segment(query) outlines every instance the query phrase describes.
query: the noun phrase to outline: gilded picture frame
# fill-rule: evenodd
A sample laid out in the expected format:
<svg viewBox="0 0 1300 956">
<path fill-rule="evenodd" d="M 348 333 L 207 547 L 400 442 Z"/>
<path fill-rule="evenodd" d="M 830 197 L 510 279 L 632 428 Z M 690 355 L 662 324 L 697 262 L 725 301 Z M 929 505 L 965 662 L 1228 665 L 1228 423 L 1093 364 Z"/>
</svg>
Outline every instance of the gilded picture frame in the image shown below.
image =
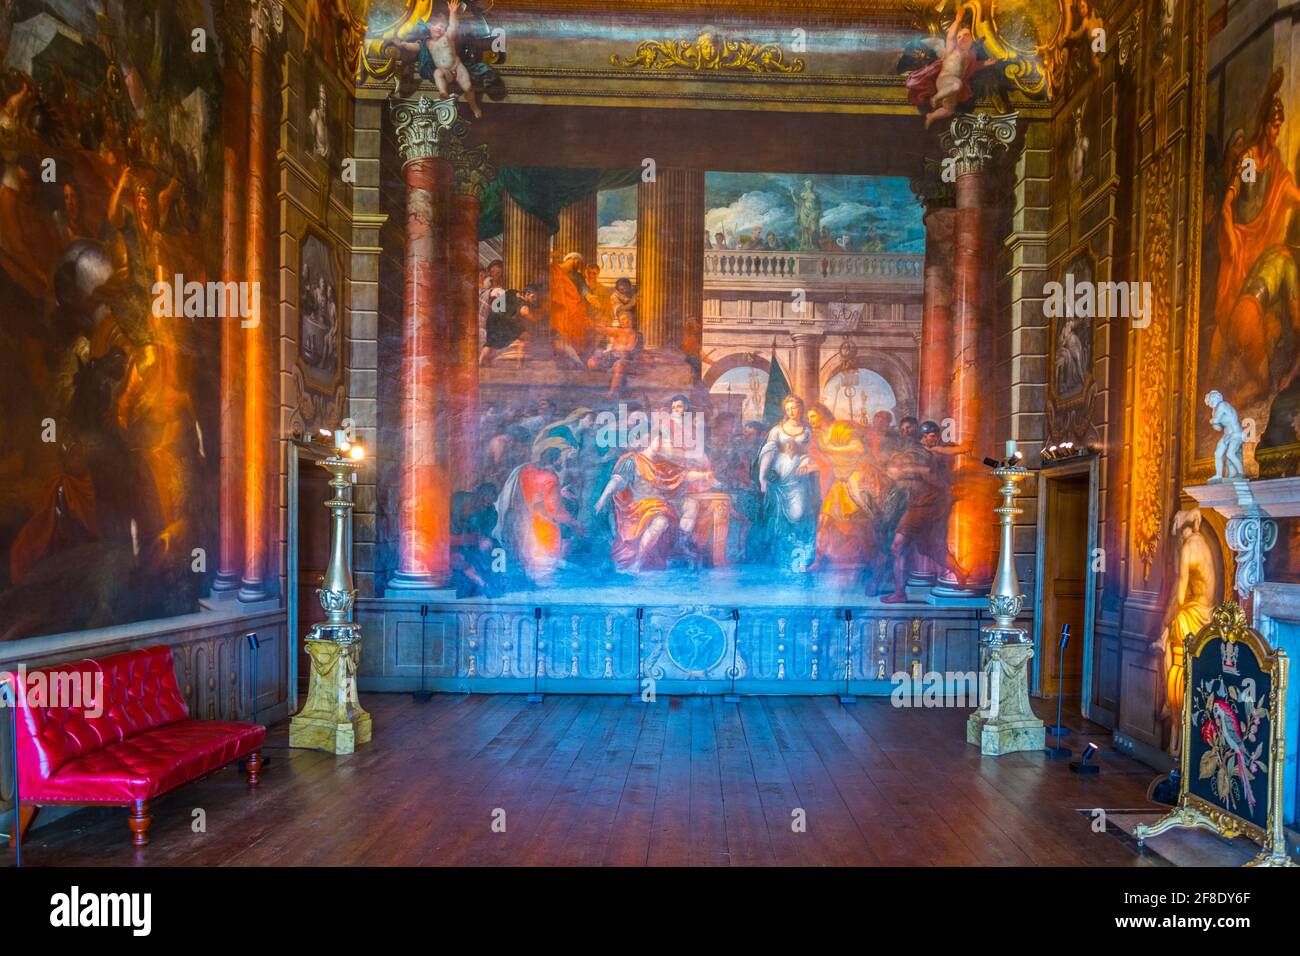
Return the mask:
<svg viewBox="0 0 1300 956">
<path fill-rule="evenodd" d="M 1208 625 L 1185 640 L 1180 793 L 1174 809 L 1153 824 L 1139 824 L 1133 831 L 1140 847 L 1149 838 L 1174 828 L 1201 828 L 1229 839 L 1244 835 L 1263 848 L 1247 866 L 1296 866 L 1287 853 L 1282 819 L 1285 754 L 1285 705 L 1289 660 L 1284 650 L 1272 648 L 1260 633 L 1248 624 L 1244 610 L 1233 601 L 1217 606 Z M 1266 680 L 1268 689 L 1260 688 L 1258 699 L 1251 692 Z M 1261 775 L 1268 777 L 1261 788 L 1252 785 Z M 1267 747 L 1267 764 L 1257 760 Z M 1262 808 L 1251 801 L 1264 797 Z"/>
</svg>

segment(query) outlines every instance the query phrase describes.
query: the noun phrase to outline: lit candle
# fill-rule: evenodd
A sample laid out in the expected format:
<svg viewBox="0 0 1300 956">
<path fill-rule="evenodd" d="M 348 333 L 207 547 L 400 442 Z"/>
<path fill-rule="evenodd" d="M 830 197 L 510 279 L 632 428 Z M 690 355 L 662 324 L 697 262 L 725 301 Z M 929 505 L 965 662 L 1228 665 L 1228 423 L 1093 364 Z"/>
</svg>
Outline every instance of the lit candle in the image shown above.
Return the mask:
<svg viewBox="0 0 1300 956">
<path fill-rule="evenodd" d="M 1016 454 L 1016 444 L 1015 440 L 1007 440 L 1005 448 L 1005 457 L 1009 460 L 1014 459 Z"/>
<path fill-rule="evenodd" d="M 342 427 L 334 430 L 333 434 L 335 451 L 340 453 L 348 451 L 350 444 L 347 440 L 345 431 Z"/>
</svg>

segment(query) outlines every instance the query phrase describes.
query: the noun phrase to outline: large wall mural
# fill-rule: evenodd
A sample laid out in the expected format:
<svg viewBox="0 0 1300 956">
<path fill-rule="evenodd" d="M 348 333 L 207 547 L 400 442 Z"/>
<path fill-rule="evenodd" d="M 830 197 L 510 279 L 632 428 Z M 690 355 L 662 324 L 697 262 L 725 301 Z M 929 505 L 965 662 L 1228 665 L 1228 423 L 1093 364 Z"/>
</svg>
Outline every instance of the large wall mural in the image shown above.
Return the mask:
<svg viewBox="0 0 1300 956">
<path fill-rule="evenodd" d="M 206 3 L 184 0 L 164 6 L 141 3 L 27 5 L 31 16 L 13 21 L 0 45 L 0 303 L 0 349 L 6 357 L 0 384 L 5 477 L 0 502 L 0 640 L 171 615 L 193 610 L 206 576 L 192 572 L 192 548 L 212 549 L 215 522 L 214 481 L 218 447 L 216 322 L 158 308 L 155 282 L 205 282 L 218 261 L 221 188 L 219 57 L 214 36 L 210 56 L 190 56 L 195 24 L 213 34 L 213 14 Z"/>
<path fill-rule="evenodd" d="M 1270 67 L 1267 59 L 1242 54 L 1217 78 L 1221 108 L 1207 132 L 1202 289 L 1199 332 L 1198 391 L 1218 389 L 1248 425 L 1247 454 L 1253 449 L 1259 465 L 1268 476 L 1292 472 L 1300 448 L 1300 303 L 1294 209 L 1300 202 L 1300 187 L 1296 185 L 1293 116 L 1299 106 L 1284 66 Z M 1195 428 L 1195 457 L 1208 458 L 1219 438 L 1203 415 Z"/>
</svg>

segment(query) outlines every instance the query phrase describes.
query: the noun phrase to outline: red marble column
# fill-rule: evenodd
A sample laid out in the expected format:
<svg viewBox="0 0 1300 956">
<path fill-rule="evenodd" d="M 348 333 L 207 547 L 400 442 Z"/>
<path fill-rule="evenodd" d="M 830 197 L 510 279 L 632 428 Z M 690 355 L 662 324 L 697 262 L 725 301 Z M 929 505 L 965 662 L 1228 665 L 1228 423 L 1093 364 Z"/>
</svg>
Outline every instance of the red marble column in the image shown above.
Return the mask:
<svg viewBox="0 0 1300 956">
<path fill-rule="evenodd" d="M 265 293 L 265 171 L 267 147 L 265 133 L 265 50 L 271 31 L 283 32 L 283 6 L 276 0 L 253 0 L 251 7 L 251 36 L 249 70 L 249 89 L 246 241 L 244 279 L 251 284 L 250 315 L 242 324 L 245 374 L 244 405 L 244 564 L 239 596 L 241 601 L 255 601 L 266 597 L 267 510 L 269 501 L 267 395 L 270 386 L 263 300 Z"/>
<path fill-rule="evenodd" d="M 212 585 L 213 592 L 229 593 L 238 589 L 241 576 L 244 483 L 242 446 L 243 362 L 242 346 L 244 334 L 237 316 L 222 318 L 221 332 L 220 383 L 221 403 L 219 521 L 219 569 Z M 232 67 L 223 73 L 224 107 L 222 113 L 224 149 L 222 264 L 222 278 L 225 283 L 239 282 L 244 275 L 243 232 L 245 228 L 242 198 L 247 187 L 246 160 L 242 140 L 247 131 L 247 120 L 241 107 L 246 91 L 243 79 Z"/>
<path fill-rule="evenodd" d="M 959 443 L 969 443 L 969 452 L 957 459 L 953 477 L 953 506 L 949 516 L 948 547 L 966 573 L 964 582 L 947 569 L 940 577 L 938 591 L 964 593 L 986 589 L 993 578 L 998 527 L 994 515 L 997 483 L 981 459 L 997 452 L 993 418 L 993 401 L 989 391 L 993 365 L 995 260 L 993 225 L 994 184 L 991 169 L 993 154 L 1015 139 L 1016 116 L 977 115 L 956 117 L 942 140 L 955 164 L 957 174 L 952 281 L 953 367 L 951 402 Z"/>
<path fill-rule="evenodd" d="M 928 211 L 924 218 L 926 231 L 919 387 L 919 416 L 922 421 L 931 420 L 941 424 L 952 415 L 951 388 L 953 372 L 952 276 L 954 230 L 956 211 L 949 207 L 937 207 Z"/>
<path fill-rule="evenodd" d="M 448 242 L 448 257 L 452 290 L 450 318 L 451 372 L 451 395 L 452 407 L 449 435 L 453 482 L 456 489 L 468 490 L 477 473 L 477 442 L 480 338 L 478 319 L 479 308 L 478 291 L 479 260 L 478 249 L 478 221 L 481 205 L 480 190 L 462 182 L 459 178 L 453 193 Z"/>
<path fill-rule="evenodd" d="M 403 450 L 401 469 L 400 514 L 401 533 L 397 571 L 388 586 L 397 590 L 440 587 L 449 579 L 449 483 L 438 452 L 440 392 L 438 377 L 438 352 L 447 346 L 437 333 L 444 324 L 439 313 L 447 295 L 445 218 L 448 175 L 446 164 L 432 157 L 407 162 L 403 168 L 406 191 L 406 229 L 401 386 Z"/>
<path fill-rule="evenodd" d="M 403 159 L 406 207 L 401 384 L 402 457 L 400 466 L 398 567 L 387 583 L 387 591 L 406 592 L 442 588 L 450 578 L 450 495 L 448 437 L 455 429 L 451 419 L 446 376 L 454 364 L 449 348 L 450 297 L 454 295 L 448 269 L 448 230 L 451 208 L 451 166 L 438 155 L 452 129 L 460 125 L 454 100 L 432 102 L 424 98 L 414 101 L 398 101 L 393 108 L 395 129 Z"/>
</svg>

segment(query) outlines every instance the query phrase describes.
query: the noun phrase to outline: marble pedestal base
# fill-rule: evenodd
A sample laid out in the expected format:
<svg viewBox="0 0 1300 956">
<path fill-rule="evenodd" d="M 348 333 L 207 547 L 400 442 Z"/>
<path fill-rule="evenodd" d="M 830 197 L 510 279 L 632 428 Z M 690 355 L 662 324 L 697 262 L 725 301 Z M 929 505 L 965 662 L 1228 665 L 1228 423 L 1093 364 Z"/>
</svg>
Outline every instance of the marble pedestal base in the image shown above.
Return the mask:
<svg viewBox="0 0 1300 956">
<path fill-rule="evenodd" d="M 357 694 L 356 674 L 360 661 L 360 642 L 342 643 L 330 640 L 306 640 L 305 647 L 312 662 L 306 703 L 299 713 L 291 718 L 289 740 L 290 747 L 317 749 L 336 754 L 351 754 L 359 744 L 370 742 L 372 732 L 370 715 L 361 707 Z"/>
<path fill-rule="evenodd" d="M 1028 663 L 1034 654 L 1031 643 L 996 643 L 981 641 L 982 670 L 981 677 L 982 707 L 969 716 L 967 726 L 967 742 L 979 746 L 982 754 L 993 756 L 1022 751 L 1042 750 L 1045 743 L 1045 728 L 1043 722 L 1033 714 L 1028 697 Z"/>
</svg>

